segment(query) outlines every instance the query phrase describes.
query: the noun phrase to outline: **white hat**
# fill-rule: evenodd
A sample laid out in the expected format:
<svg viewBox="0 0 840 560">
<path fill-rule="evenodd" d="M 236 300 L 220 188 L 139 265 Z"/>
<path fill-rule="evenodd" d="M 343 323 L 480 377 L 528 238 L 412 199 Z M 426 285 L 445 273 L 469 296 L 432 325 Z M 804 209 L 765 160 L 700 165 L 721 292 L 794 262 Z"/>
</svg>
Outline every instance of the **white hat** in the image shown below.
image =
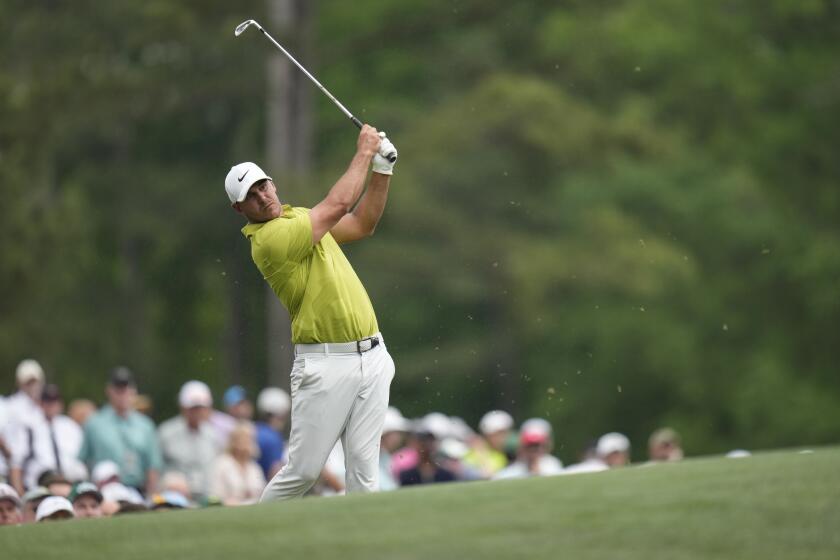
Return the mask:
<svg viewBox="0 0 840 560">
<path fill-rule="evenodd" d="M 480 431 L 485 435 L 487 435 L 502 431 L 511 429 L 514 423 L 511 415 L 504 411 L 500 410 L 494 410 L 485 414 L 480 421 L 479 426 Z"/>
<path fill-rule="evenodd" d="M 42 381 L 44 380 L 44 373 L 40 364 L 35 359 L 25 359 L 18 364 L 16 371 L 16 377 L 18 384 L 23 384 L 33 380 Z"/>
<path fill-rule="evenodd" d="M 209 388 L 204 382 L 193 380 L 185 383 L 180 390 L 178 398 L 179 404 L 182 408 L 207 407 L 211 407 L 213 403 L 211 392 Z"/>
<path fill-rule="evenodd" d="M 225 181 L 225 188 L 231 203 L 242 202 L 245 198 L 251 186 L 258 181 L 265 179 L 271 179 L 261 168 L 254 163 L 250 162 L 244 162 L 233 166 L 227 175 Z"/>
<path fill-rule="evenodd" d="M 0 501 L 5 500 L 12 501 L 19 509 L 21 506 L 21 501 L 19 496 L 16 490 L 11 486 L 5 483 L 0 483 Z"/>
<path fill-rule="evenodd" d="M 37 508 L 36 513 L 36 521 L 41 521 L 46 518 L 50 517 L 56 513 L 62 511 L 70 512 L 71 517 L 75 517 L 73 507 L 70 501 L 66 498 L 58 496 L 49 496 L 42 501 Z"/>
<path fill-rule="evenodd" d="M 453 416 L 450 419 L 450 428 L 452 436 L 461 441 L 462 442 L 470 442 L 475 435 L 475 433 L 463 419 L 459 417 Z"/>
<path fill-rule="evenodd" d="M 386 410 L 382 433 L 395 432 L 406 432 L 410 430 L 410 423 L 401 413 L 398 409 L 390 405 Z"/>
<path fill-rule="evenodd" d="M 605 457 L 614 452 L 625 452 L 629 451 L 630 445 L 629 439 L 623 434 L 615 432 L 611 432 L 603 435 L 599 438 L 596 449 L 598 456 Z"/>
<path fill-rule="evenodd" d="M 448 458 L 459 460 L 464 458 L 469 452 L 469 448 L 465 443 L 453 438 L 446 438 L 441 443 L 440 448 L 440 452 Z"/>
<path fill-rule="evenodd" d="M 277 416 L 283 416 L 289 412 L 291 405 L 291 400 L 287 392 L 282 389 L 275 387 L 267 387 L 260 392 L 257 399 L 257 408 L 260 413 L 265 414 L 269 414 Z"/>
<path fill-rule="evenodd" d="M 550 438 L 552 434 L 552 426 L 547 420 L 540 418 L 532 418 L 523 422 L 519 432 L 533 434 L 539 434 Z"/>
<path fill-rule="evenodd" d="M 102 487 L 101 492 L 104 500 L 111 502 L 126 502 L 134 504 L 143 504 L 144 502 L 142 495 L 135 489 L 118 482 L 112 482 Z"/>
<path fill-rule="evenodd" d="M 414 431 L 433 435 L 437 440 L 442 440 L 450 436 L 451 428 L 451 424 L 448 416 L 439 412 L 431 412 L 418 421 Z"/>
<path fill-rule="evenodd" d="M 119 466 L 114 461 L 106 460 L 107 461 L 102 461 L 96 464 L 92 472 L 91 478 L 93 482 L 99 485 L 100 484 L 114 477 L 119 477 L 120 471 Z"/>
</svg>

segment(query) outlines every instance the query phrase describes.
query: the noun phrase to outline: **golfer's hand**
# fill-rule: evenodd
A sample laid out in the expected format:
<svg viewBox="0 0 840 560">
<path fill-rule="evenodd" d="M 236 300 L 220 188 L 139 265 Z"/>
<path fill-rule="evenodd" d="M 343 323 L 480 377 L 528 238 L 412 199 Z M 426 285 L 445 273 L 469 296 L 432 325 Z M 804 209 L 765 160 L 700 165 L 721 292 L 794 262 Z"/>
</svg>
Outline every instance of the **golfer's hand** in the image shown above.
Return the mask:
<svg viewBox="0 0 840 560">
<path fill-rule="evenodd" d="M 385 175 L 392 175 L 394 166 L 397 160 L 398 154 L 397 149 L 390 140 L 386 137 L 384 132 L 380 132 L 381 142 L 378 153 L 374 156 L 372 168 L 373 172 Z"/>
<path fill-rule="evenodd" d="M 357 153 L 372 157 L 380 150 L 381 138 L 378 132 L 375 128 L 365 124 L 362 128 L 359 135 L 357 143 Z"/>
</svg>

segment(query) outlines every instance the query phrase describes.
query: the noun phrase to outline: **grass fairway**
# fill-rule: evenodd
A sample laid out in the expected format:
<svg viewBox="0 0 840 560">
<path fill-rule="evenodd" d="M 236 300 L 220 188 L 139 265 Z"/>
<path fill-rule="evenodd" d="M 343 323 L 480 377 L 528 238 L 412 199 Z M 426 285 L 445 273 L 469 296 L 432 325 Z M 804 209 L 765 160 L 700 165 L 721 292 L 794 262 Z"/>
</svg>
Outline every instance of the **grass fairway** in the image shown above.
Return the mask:
<svg viewBox="0 0 840 560">
<path fill-rule="evenodd" d="M 382 494 L 321 499 L 238 508 L 131 515 L 110 519 L 0 528 L 0 558 L 13 560 L 40 559 L 137 558 L 199 560 L 222 558 L 241 560 L 269 558 L 365 560 L 381 558 L 456 559 L 524 558 L 615 559 L 832 559 L 840 558 L 840 448 L 817 448 L 813 453 L 773 452 L 742 459 L 698 459 L 677 464 L 635 467 L 603 473 L 513 481 L 441 485 Z"/>
</svg>

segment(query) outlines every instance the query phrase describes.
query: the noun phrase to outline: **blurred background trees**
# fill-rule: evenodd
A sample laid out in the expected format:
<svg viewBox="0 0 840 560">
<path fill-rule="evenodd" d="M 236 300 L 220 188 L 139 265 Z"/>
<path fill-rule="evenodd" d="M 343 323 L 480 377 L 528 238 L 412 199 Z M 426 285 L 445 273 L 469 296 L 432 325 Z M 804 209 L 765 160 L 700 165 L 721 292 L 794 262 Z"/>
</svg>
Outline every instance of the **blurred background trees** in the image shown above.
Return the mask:
<svg viewBox="0 0 840 560">
<path fill-rule="evenodd" d="M 490 408 L 505 408 L 521 419 L 538 414 L 554 423 L 561 458 L 571 460 L 584 441 L 611 429 L 627 432 L 640 450 L 649 431 L 665 423 L 683 432 L 690 453 L 837 441 L 840 422 L 840 288 L 840 3 L 832 0 L 676 3 L 665 0 L 531 2 L 362 0 L 317 2 L 312 9 L 311 65 L 317 76 L 359 117 L 388 132 L 401 151 L 389 207 L 374 239 L 347 248 L 354 266 L 369 290 L 398 369 L 391 400 L 408 415 L 438 410 L 473 421 Z M 0 1 L 0 185 L 3 197 L 0 225 L 0 365 L 4 392 L 11 391 L 16 361 L 35 356 L 71 396 L 100 396 L 107 369 L 122 362 L 134 368 L 162 417 L 175 410 L 174 390 L 187 378 L 201 377 L 218 391 L 234 381 L 255 389 L 266 384 L 265 290 L 221 187 L 229 165 L 265 155 L 266 63 L 273 49 L 258 36 L 233 37 L 234 25 L 250 17 L 267 22 L 265 1 L 41 2 Z M 302 178 L 275 168 L 269 171 L 293 204 L 310 206 L 320 199 L 351 157 L 356 136 L 341 114 L 319 95 L 314 100 L 314 173 Z"/>
</svg>

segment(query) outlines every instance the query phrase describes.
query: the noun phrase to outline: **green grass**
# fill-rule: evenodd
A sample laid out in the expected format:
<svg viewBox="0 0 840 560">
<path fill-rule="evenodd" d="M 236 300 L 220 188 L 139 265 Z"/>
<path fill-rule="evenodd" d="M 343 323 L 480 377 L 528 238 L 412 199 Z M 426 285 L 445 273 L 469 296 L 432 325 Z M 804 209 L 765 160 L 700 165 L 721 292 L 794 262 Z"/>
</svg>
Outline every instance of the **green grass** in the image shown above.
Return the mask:
<svg viewBox="0 0 840 560">
<path fill-rule="evenodd" d="M 219 508 L 196 511 L 139 514 L 107 519 L 0 528 L 0 558 L 81 560 L 89 558 L 200 559 L 341 559 L 415 558 L 424 560 L 513 558 L 626 559 L 832 559 L 840 558 L 840 448 L 816 448 L 812 454 L 787 451 L 766 453 L 743 459 L 707 458 L 666 465 L 641 466 L 603 473 L 513 481 L 442 485 L 371 495 L 316 499 L 239 508 Z"/>
</svg>

